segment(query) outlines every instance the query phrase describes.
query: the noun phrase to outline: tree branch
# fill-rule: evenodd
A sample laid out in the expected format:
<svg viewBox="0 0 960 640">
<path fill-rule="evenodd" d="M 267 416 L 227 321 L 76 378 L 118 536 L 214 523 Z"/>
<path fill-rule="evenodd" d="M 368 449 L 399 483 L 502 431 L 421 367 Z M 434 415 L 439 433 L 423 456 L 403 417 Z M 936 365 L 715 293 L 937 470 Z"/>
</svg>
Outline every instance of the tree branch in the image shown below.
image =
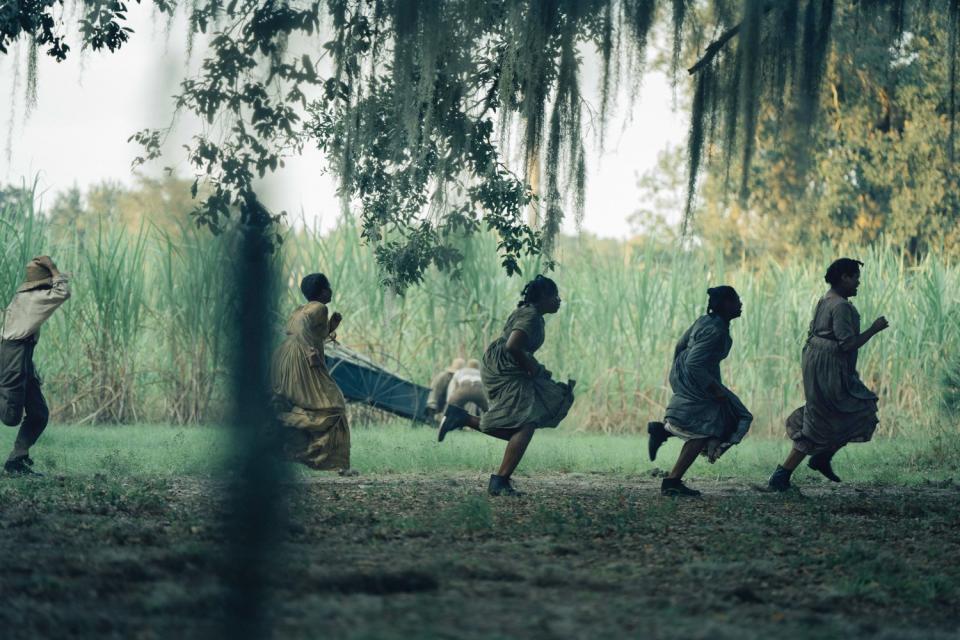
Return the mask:
<svg viewBox="0 0 960 640">
<path fill-rule="evenodd" d="M 692 66 L 688 70 L 688 74 L 692 75 L 696 73 L 702 68 L 708 65 L 726 44 L 730 40 L 738 34 L 741 28 L 742 23 L 739 23 L 723 33 L 713 42 L 708 46 L 703 56 Z M 775 2 L 769 2 L 763 8 L 763 15 L 765 16 L 774 8 Z"/>
</svg>

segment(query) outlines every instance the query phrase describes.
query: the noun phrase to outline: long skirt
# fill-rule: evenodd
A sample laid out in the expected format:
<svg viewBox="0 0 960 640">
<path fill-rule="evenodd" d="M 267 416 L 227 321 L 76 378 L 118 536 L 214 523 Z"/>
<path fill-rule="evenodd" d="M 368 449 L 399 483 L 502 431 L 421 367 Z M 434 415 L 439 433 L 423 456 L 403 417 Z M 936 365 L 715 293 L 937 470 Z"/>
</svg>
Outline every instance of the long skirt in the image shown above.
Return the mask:
<svg viewBox="0 0 960 640">
<path fill-rule="evenodd" d="M 701 423 L 688 428 L 677 424 L 668 417 L 665 423 L 665 427 L 668 433 L 683 440 L 707 439 L 707 444 L 701 452 L 710 462 L 714 462 L 732 446 L 740 442 L 750 427 L 753 417 L 736 395 L 728 391 L 728 396 L 724 401 L 720 402 L 714 423 L 705 428 Z"/>
<path fill-rule="evenodd" d="M 810 455 L 836 450 L 850 442 L 865 442 L 870 440 L 878 425 L 877 406 L 877 396 L 863 384 L 856 369 L 856 354 L 842 352 L 836 342 L 815 337 L 810 339 L 804 349 L 802 358 L 804 387 L 806 404 L 793 412 L 786 421 L 786 429 L 797 450 Z"/>
<path fill-rule="evenodd" d="M 484 381 L 489 401 L 490 410 L 482 415 L 480 425 L 481 431 L 506 430 L 520 430 L 526 428 L 553 428 L 559 425 L 570 409 L 574 399 L 573 392 L 567 384 L 556 382 L 545 376 L 529 377 L 520 375 L 512 377 L 503 376 L 496 378 L 495 384 L 488 384 L 486 378 Z"/>
<path fill-rule="evenodd" d="M 345 410 L 341 408 L 318 410 L 308 410 L 294 406 L 287 406 L 288 410 L 276 412 L 280 426 L 284 453 L 288 459 L 318 470 L 350 469 L 350 434 Z"/>
</svg>

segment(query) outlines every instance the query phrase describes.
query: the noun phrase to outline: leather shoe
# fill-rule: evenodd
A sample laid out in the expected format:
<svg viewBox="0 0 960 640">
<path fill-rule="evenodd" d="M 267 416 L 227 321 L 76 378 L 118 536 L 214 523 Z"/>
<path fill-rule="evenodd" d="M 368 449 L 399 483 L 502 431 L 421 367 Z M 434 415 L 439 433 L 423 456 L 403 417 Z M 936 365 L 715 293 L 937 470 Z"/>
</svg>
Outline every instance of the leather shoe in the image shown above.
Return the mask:
<svg viewBox="0 0 960 640">
<path fill-rule="evenodd" d="M 701 495 L 701 492 L 688 487 L 678 478 L 665 478 L 662 480 L 661 491 L 661 495 L 672 497 L 696 497 Z"/>
<path fill-rule="evenodd" d="M 841 480 L 834 472 L 831 465 L 831 461 L 833 456 L 833 452 L 828 453 L 821 453 L 815 454 L 809 458 L 808 463 L 809 468 L 817 471 L 833 482 L 841 483 Z"/>
<path fill-rule="evenodd" d="M 664 423 L 660 422 L 649 422 L 647 427 L 648 437 L 648 453 L 651 461 L 655 460 L 659 449 L 671 435 L 666 431 Z"/>
<path fill-rule="evenodd" d="M 468 414 L 463 408 L 452 405 L 448 405 L 445 409 L 438 433 L 438 442 L 442 442 L 447 434 L 451 431 L 459 429 L 466 425 Z"/>
<path fill-rule="evenodd" d="M 522 496 L 522 493 L 517 491 L 513 488 L 509 478 L 493 474 L 490 478 L 488 486 L 488 493 L 492 496 L 510 496 L 517 497 Z"/>
<path fill-rule="evenodd" d="M 790 479 L 792 472 L 779 465 L 777 468 L 768 480 L 768 487 L 769 491 L 782 492 L 788 491 L 791 487 Z"/>
<path fill-rule="evenodd" d="M 25 457 L 3 463 L 4 465 L 4 472 L 10 475 L 43 477 L 43 474 L 34 471 L 26 461 Z"/>
</svg>

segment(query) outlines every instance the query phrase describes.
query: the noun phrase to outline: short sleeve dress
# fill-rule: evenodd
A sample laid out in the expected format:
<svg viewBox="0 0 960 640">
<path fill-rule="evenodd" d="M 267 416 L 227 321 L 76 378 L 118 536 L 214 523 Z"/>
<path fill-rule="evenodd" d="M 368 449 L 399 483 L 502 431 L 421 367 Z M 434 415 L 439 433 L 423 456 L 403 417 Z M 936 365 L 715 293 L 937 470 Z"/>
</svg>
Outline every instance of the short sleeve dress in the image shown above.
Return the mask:
<svg viewBox="0 0 960 640">
<path fill-rule="evenodd" d="M 518 430 L 529 427 L 540 428 L 552 428 L 558 426 L 571 408 L 574 398 L 572 389 L 566 384 L 553 381 L 548 371 L 541 365 L 538 374 L 532 377 L 510 353 L 505 346 L 513 330 L 521 330 L 527 337 L 526 349 L 531 356 L 543 345 L 545 338 L 545 325 L 544 318 L 533 305 L 523 305 L 514 310 L 508 318 L 499 337 L 487 347 L 482 361 L 481 378 L 489 404 L 489 410 L 481 416 L 480 425 L 481 431 L 504 430 Z"/>
<path fill-rule="evenodd" d="M 802 372 L 806 404 L 794 411 L 786 421 L 786 429 L 796 448 L 804 453 L 811 454 L 835 450 L 850 442 L 865 442 L 870 440 L 878 424 L 878 397 L 864 385 L 857 370 L 858 349 L 852 348 L 852 343 L 860 334 L 860 315 L 852 303 L 831 290 L 817 304 L 802 355 Z"/>
<path fill-rule="evenodd" d="M 739 443 L 749 430 L 753 417 L 736 394 L 723 385 L 719 363 L 728 356 L 733 344 L 729 331 L 729 323 L 716 315 L 708 314 L 698 318 L 677 343 L 670 375 L 670 382 L 673 393 L 665 413 L 667 431 L 685 440 L 705 438 L 715 441 L 718 455 L 731 445 Z M 724 399 L 718 400 L 711 389 L 714 385 L 723 391 Z"/>
<path fill-rule="evenodd" d="M 285 448 L 289 457 L 315 469 L 344 469 L 350 467 L 350 435 L 347 421 L 344 397 L 327 369 L 324 354 L 324 343 L 330 332 L 327 306 L 319 302 L 310 302 L 297 308 L 287 321 L 285 338 L 272 357 L 271 378 L 279 424 L 286 429 Z"/>
</svg>

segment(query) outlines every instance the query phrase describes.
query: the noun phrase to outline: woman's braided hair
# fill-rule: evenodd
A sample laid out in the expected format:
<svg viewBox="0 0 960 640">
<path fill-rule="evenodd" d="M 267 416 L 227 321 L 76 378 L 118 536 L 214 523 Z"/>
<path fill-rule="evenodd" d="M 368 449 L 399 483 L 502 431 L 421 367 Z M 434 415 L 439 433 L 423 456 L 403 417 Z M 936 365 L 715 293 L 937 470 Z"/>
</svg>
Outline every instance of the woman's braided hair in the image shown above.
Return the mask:
<svg viewBox="0 0 960 640">
<path fill-rule="evenodd" d="M 554 295 L 558 292 L 558 288 L 555 282 L 549 278 L 538 274 L 535 278 L 526 284 L 522 292 L 522 298 L 517 306 L 520 307 L 527 304 L 534 304 L 550 296 Z"/>
</svg>

